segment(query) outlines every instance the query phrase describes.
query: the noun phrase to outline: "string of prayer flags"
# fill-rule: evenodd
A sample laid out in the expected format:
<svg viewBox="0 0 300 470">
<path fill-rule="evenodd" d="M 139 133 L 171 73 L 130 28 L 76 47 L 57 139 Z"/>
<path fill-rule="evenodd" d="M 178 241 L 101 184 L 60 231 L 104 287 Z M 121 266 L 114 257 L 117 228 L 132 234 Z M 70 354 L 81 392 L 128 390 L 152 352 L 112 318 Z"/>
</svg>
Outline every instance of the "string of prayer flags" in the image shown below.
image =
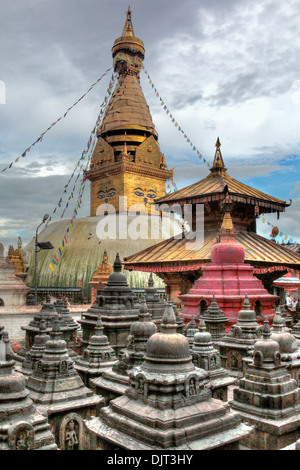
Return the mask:
<svg viewBox="0 0 300 470">
<path fill-rule="evenodd" d="M 29 153 L 33 146 L 35 146 L 37 143 L 42 142 L 44 135 L 48 132 L 61 120 L 66 117 L 70 110 L 76 106 L 92 89 L 95 85 L 101 81 L 103 77 L 107 75 L 107 73 L 113 68 L 109 68 L 98 78 L 96 82 L 91 85 L 87 92 L 82 95 L 73 105 L 69 107 L 65 113 L 54 122 L 32 143 L 30 147 L 29 147 L 18 157 L 12 162 L 0 171 L 0 174 L 4 172 L 8 169 L 12 168 L 13 164 L 19 162 L 20 158 L 25 158 L 27 154 L 28 153 Z"/>
<path fill-rule="evenodd" d="M 283 239 L 281 240 L 287 242 L 289 240 L 291 242 L 293 242 L 293 238 L 281 231 L 279 231 L 278 235 Z M 272 228 L 276 227 L 273 225 L 263 217 L 261 219 L 262 223 L 266 224 Z"/>
<path fill-rule="evenodd" d="M 71 193 L 68 198 L 68 202 L 73 198 L 75 190 L 76 184 L 81 174 L 81 170 L 83 169 L 83 160 L 85 160 L 88 154 L 93 152 L 97 137 L 97 131 L 103 119 L 105 111 L 106 106 L 102 103 L 99 114 L 96 121 L 95 125 L 90 135 L 85 148 L 76 164 L 72 174 L 67 183 L 64 187 L 63 193 L 58 202 L 51 215 L 55 214 L 58 207 L 61 207 L 64 194 L 67 194 L 67 190 L 77 170 L 80 169 L 74 183 L 73 189 Z M 111 95 L 114 85 L 116 81 L 117 75 L 113 73 L 110 80 L 108 88 L 106 92 L 106 96 Z M 46 227 L 51 220 L 51 216 L 47 222 Z M 61 217 L 63 218 L 64 213 Z M 83 178 L 81 181 L 86 178 Z"/>
<path fill-rule="evenodd" d="M 207 161 L 202 155 L 196 147 L 191 141 L 178 123 L 173 115 L 170 111 L 165 103 L 162 98 L 161 98 L 148 73 L 144 66 L 143 67 L 143 68 L 147 77 L 156 97 L 160 99 L 160 103 L 164 110 L 171 120 L 171 121 L 177 129 L 177 130 L 181 132 L 186 140 L 186 142 L 191 146 L 192 150 L 196 152 L 200 160 L 204 163 L 206 163 L 207 167 L 209 168 L 212 166 Z"/>
</svg>

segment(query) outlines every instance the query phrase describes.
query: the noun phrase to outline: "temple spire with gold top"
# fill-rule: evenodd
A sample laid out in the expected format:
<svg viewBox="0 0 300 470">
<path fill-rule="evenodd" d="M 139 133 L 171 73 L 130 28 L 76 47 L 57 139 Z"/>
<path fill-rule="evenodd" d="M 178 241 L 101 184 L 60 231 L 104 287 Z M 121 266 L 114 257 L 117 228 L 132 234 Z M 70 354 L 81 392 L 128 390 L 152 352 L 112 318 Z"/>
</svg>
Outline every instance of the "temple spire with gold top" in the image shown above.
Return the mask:
<svg viewBox="0 0 300 470">
<path fill-rule="evenodd" d="M 213 165 L 211 169 L 210 167 L 210 171 L 213 173 L 217 173 L 221 174 L 227 171 L 227 170 L 225 167 L 225 166 L 220 148 L 221 146 L 221 144 L 218 136 L 217 140 L 216 145 L 215 143 L 216 148 Z"/>
<path fill-rule="evenodd" d="M 139 203 L 142 212 L 151 212 L 151 206 L 156 198 L 165 195 L 165 181 L 173 176 L 173 171 L 167 169 L 164 157 L 159 148 L 158 137 L 148 105 L 139 82 L 139 75 L 145 55 L 144 43 L 134 35 L 131 11 L 128 7 L 124 28 L 121 36 L 115 40 L 112 49 L 113 64 L 114 70 L 118 75 L 118 82 L 106 109 L 105 115 L 97 133 L 98 139 L 91 161 L 90 168 L 85 175 L 91 182 L 91 203 L 90 216 L 111 211 L 112 205 L 116 213 L 127 209 L 122 206 L 121 197 L 127 197 L 127 208 Z"/>
</svg>

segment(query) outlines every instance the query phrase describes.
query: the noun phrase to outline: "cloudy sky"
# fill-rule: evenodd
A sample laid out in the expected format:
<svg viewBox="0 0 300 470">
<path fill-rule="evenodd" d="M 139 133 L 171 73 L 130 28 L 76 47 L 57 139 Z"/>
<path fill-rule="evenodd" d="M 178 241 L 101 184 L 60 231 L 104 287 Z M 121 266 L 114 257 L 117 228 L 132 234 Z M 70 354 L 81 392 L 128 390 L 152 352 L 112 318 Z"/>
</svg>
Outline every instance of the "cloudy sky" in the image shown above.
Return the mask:
<svg viewBox="0 0 300 470">
<path fill-rule="evenodd" d="M 144 41 L 146 52 L 144 66 L 163 100 L 195 146 L 210 163 L 213 159 L 216 137 L 220 137 L 222 153 L 230 175 L 261 190 L 286 201 L 292 198 L 293 204 L 277 223 L 275 215 L 266 219 L 293 239 L 300 241 L 300 134 L 299 130 L 300 90 L 300 3 L 296 0 L 208 0 L 162 1 L 131 0 L 131 7 L 135 35 Z M 112 65 L 111 50 L 114 41 L 122 32 L 129 0 L 5 0 L 1 0 L 0 85 L 0 170 L 16 159 L 100 77 Z M 84 149 L 95 122 L 110 79 L 109 73 L 68 115 L 47 133 L 42 142 L 10 169 L 0 174 L 0 240 L 6 247 L 21 235 L 25 245 L 34 235 L 35 229 L 45 213 L 52 213 L 74 168 Z M 159 142 L 169 167 L 175 167 L 175 184 L 180 188 L 206 176 L 209 172 L 163 110 L 150 85 L 146 75 L 142 72 L 141 83 L 159 135 Z M 79 217 L 89 216 L 89 188 L 86 189 Z M 259 232 L 268 237 L 270 228 L 259 221 Z M 73 202 L 65 216 L 71 216 L 74 209 Z M 62 212 L 57 212 L 51 220 L 59 220 Z"/>
</svg>

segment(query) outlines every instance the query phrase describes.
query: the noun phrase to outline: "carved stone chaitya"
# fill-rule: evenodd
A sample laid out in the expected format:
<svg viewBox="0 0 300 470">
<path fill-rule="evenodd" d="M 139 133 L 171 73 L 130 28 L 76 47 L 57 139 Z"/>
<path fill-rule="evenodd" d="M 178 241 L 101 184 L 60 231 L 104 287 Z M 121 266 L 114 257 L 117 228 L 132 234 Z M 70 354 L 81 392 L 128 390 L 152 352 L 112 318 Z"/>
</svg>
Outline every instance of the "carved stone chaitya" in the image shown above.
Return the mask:
<svg viewBox="0 0 300 470">
<path fill-rule="evenodd" d="M 103 325 L 100 314 L 95 327 L 95 334 L 90 338 L 88 346 L 84 351 L 83 356 L 79 357 L 75 360 L 75 368 L 86 386 L 89 386 L 90 379 L 101 376 L 104 371 L 112 367 L 117 361 L 114 349 L 110 345 L 107 337 L 103 333 Z"/>
<path fill-rule="evenodd" d="M 129 286 L 125 275 L 121 272 L 122 268 L 122 264 L 119 256 L 117 253 L 113 268 L 113 272 L 109 277 L 106 285 L 98 296 L 96 301 L 88 311 L 83 313 L 79 322 L 81 325 L 83 334 L 82 341 L 84 346 L 86 347 L 90 338 L 94 333 L 94 329 L 100 313 L 104 328 L 104 332 L 117 355 L 121 349 L 125 347 L 127 338 L 129 333 L 132 322 L 137 321 L 139 312 L 139 304 L 135 295 Z"/>
<path fill-rule="evenodd" d="M 166 301 L 161 301 L 157 293 L 157 289 L 154 286 L 153 274 L 151 272 L 148 281 L 148 285 L 145 289 L 145 298 L 148 308 L 149 312 L 152 316 L 152 320 L 157 326 L 158 330 L 164 311 L 166 307 Z"/>
<path fill-rule="evenodd" d="M 119 360 L 113 365 L 112 370 L 107 370 L 99 377 L 90 381 L 90 385 L 96 392 L 98 394 L 104 397 L 107 403 L 111 400 L 124 394 L 129 384 L 129 379 L 128 372 L 134 367 L 139 365 L 143 362 L 146 349 L 146 345 L 148 340 L 153 334 L 157 332 L 157 328 L 150 315 L 148 312 L 148 308 L 144 298 L 142 301 L 140 306 L 139 321 L 133 323 L 130 329 L 130 333 L 127 339 L 126 348 L 120 351 L 119 356 Z"/>
<path fill-rule="evenodd" d="M 226 368 L 231 376 L 242 377 L 243 375 L 243 361 L 253 349 L 255 342 L 261 337 L 261 326 L 257 323 L 255 311 L 251 309 L 247 294 L 245 296 L 243 309 L 238 314 L 238 319 L 236 325 L 231 326 L 231 331 L 220 341 L 218 342 L 218 346 L 220 353 L 222 367 Z"/>
<path fill-rule="evenodd" d="M 197 324 L 194 318 L 194 316 L 193 315 L 191 321 L 187 324 L 184 330 L 184 334 L 187 338 L 190 346 L 190 349 L 192 349 L 194 344 L 194 337 L 197 332 L 199 332 L 199 329 Z"/>
<path fill-rule="evenodd" d="M 57 446 L 54 441 L 54 438 L 50 431 L 50 427 L 47 418 L 39 413 L 29 397 L 29 392 L 25 387 L 25 377 L 13 369 L 15 363 L 12 359 L 8 335 L 1 326 L 0 329 L 0 450 L 57 450 Z"/>
<path fill-rule="evenodd" d="M 286 365 L 287 370 L 291 377 L 295 379 L 299 387 L 300 384 L 300 351 L 298 342 L 295 336 L 289 332 L 289 331 L 285 326 L 285 320 L 281 315 L 281 311 L 280 307 L 278 307 L 275 314 L 271 330 L 271 338 L 279 343 L 279 350 L 281 355 L 281 359 L 282 363 Z"/>
<path fill-rule="evenodd" d="M 39 327 L 39 334 L 35 335 L 34 339 L 34 343 L 31 349 L 26 354 L 25 358 L 20 367 L 15 369 L 22 373 L 27 380 L 37 366 L 38 362 L 42 359 L 44 351 L 46 346 L 46 342 L 51 338 L 47 333 L 46 324 L 44 320 L 41 320 Z"/>
<path fill-rule="evenodd" d="M 234 390 L 234 399 L 231 403 L 232 408 L 241 413 L 242 419 L 255 427 L 255 431 L 249 436 L 242 440 L 243 444 L 253 449 L 274 450 L 284 447 L 299 439 L 300 433 L 299 427 L 300 393 L 296 381 L 290 377 L 281 358 L 278 342 L 271 338 L 271 334 L 267 318 L 262 330 L 263 338 L 255 343 L 252 363 L 247 365 L 247 369 L 245 377 L 241 379 L 239 387 Z"/>
<path fill-rule="evenodd" d="M 231 410 L 228 404 L 212 398 L 210 388 L 206 386 L 208 382 L 207 373 L 193 364 L 188 341 L 186 337 L 175 332 L 177 328 L 175 315 L 172 306 L 167 306 L 161 324 L 161 332 L 156 333 L 149 338 L 144 362 L 139 366 L 133 368 L 128 374 L 130 378 L 130 387 L 126 390 L 126 394 L 110 402 L 109 406 L 101 409 L 99 417 L 85 422 L 91 448 L 105 449 L 148 450 L 156 449 L 193 450 L 224 448 L 237 448 L 241 437 L 249 434 L 252 428 L 241 423 L 240 416 Z"/>
<path fill-rule="evenodd" d="M 235 379 L 229 376 L 227 370 L 221 367 L 220 354 L 218 350 L 214 348 L 211 335 L 206 329 L 204 320 L 200 320 L 199 326 L 199 330 L 195 333 L 193 345 L 191 352 L 195 366 L 203 369 L 207 371 L 210 382 L 213 397 L 224 401 L 228 401 L 228 386 L 235 383 Z"/>
<path fill-rule="evenodd" d="M 204 320 L 208 332 L 211 334 L 213 342 L 216 343 L 224 337 L 226 333 L 226 327 L 228 319 L 220 309 L 217 303 L 214 294 L 212 301 L 210 305 L 207 309 L 204 309 L 203 313 L 199 315 L 199 318 Z"/>
<path fill-rule="evenodd" d="M 40 412 L 48 416 L 51 429 L 55 437 L 57 444 L 60 445 L 59 435 L 62 424 L 62 420 L 71 413 L 76 413 L 77 420 L 83 419 L 93 415 L 97 415 L 99 408 L 104 404 L 104 400 L 100 397 L 96 396 L 92 391 L 85 386 L 74 367 L 74 363 L 69 356 L 65 340 L 61 338 L 62 334 L 60 328 L 58 318 L 56 318 L 50 336 L 50 340 L 47 341 L 43 356 L 28 379 L 27 383 L 27 387 L 30 393 L 30 397 L 37 406 Z M 79 440 L 79 449 L 84 449 L 84 443 L 83 434 L 81 434 Z"/>
<path fill-rule="evenodd" d="M 34 317 L 27 326 L 20 327 L 26 332 L 25 341 L 25 348 L 22 348 L 16 356 L 18 360 L 22 362 L 26 356 L 27 352 L 31 349 L 34 343 L 34 338 L 39 332 L 40 323 L 45 321 L 47 333 L 49 333 L 52 329 L 55 321 L 58 319 L 60 326 L 62 337 L 67 343 L 69 350 L 70 357 L 75 357 L 78 355 L 71 348 L 75 346 L 77 335 L 77 331 L 79 327 L 78 323 L 74 321 L 68 309 L 65 299 L 63 299 L 58 302 L 56 300 L 60 314 L 58 312 L 53 302 L 52 304 L 49 292 L 46 295 L 46 300 L 43 304 L 41 310 Z"/>
</svg>

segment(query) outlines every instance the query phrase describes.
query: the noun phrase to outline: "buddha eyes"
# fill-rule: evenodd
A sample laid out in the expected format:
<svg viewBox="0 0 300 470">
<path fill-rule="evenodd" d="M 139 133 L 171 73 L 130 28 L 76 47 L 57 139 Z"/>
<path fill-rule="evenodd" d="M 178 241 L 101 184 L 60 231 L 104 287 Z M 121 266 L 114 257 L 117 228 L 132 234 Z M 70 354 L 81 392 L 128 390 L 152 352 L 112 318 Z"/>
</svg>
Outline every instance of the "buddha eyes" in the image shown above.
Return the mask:
<svg viewBox="0 0 300 470">
<path fill-rule="evenodd" d="M 154 190 L 149 190 L 147 193 L 147 189 L 143 190 L 142 188 L 135 188 L 134 193 L 136 196 L 141 197 L 145 197 L 145 196 L 150 199 L 155 199 L 157 197 L 156 192 L 152 191 Z"/>
<path fill-rule="evenodd" d="M 134 190 L 134 194 L 139 197 L 143 197 L 144 196 L 144 192 L 141 190 Z"/>
<path fill-rule="evenodd" d="M 105 193 L 103 191 L 99 191 L 97 195 L 98 200 L 99 199 L 101 199 L 105 198 Z"/>
<path fill-rule="evenodd" d="M 116 189 L 115 188 L 111 188 L 107 191 L 100 190 L 97 194 L 97 198 L 100 199 L 109 198 L 113 197 L 116 193 Z"/>
</svg>

